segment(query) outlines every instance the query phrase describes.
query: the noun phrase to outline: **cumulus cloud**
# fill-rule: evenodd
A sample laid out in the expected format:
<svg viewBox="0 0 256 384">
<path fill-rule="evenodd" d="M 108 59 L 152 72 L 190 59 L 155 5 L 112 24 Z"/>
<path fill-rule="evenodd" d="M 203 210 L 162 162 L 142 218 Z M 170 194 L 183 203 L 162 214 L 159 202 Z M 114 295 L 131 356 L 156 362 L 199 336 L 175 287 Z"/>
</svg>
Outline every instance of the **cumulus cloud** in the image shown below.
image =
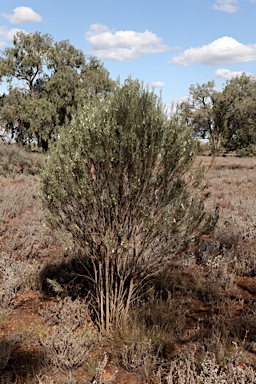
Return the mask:
<svg viewBox="0 0 256 384">
<path fill-rule="evenodd" d="M 218 39 L 207 45 L 201 47 L 191 48 L 176 56 L 168 62 L 184 66 L 194 63 L 198 63 L 206 65 L 229 65 L 237 63 L 246 62 L 256 61 L 256 44 L 251 44 L 245 45 L 240 43 L 231 37 L 225 36 Z"/>
<path fill-rule="evenodd" d="M 9 29 L 3 25 L 1 28 L 0 26 L 0 48 L 1 48 L 5 46 L 7 41 L 12 41 L 14 36 L 18 32 L 23 31 L 20 29 L 15 28 Z"/>
<path fill-rule="evenodd" d="M 127 30 L 113 31 L 106 26 L 101 24 L 93 24 L 85 35 L 85 37 L 91 46 L 92 55 L 93 54 L 100 58 L 124 62 L 128 62 L 149 54 L 164 52 L 169 50 L 168 46 L 163 44 L 161 38 L 149 31 L 139 32 Z"/>
<path fill-rule="evenodd" d="M 222 68 L 219 69 L 215 71 L 215 76 L 223 80 L 230 80 L 235 77 L 238 77 L 245 73 L 248 76 L 254 77 L 256 76 L 251 73 L 242 71 L 232 71 L 228 69 Z"/>
<path fill-rule="evenodd" d="M 238 5 L 238 0 L 216 0 L 214 4 L 212 5 L 212 9 L 222 11 L 229 13 L 233 13 L 237 12 L 240 8 Z"/>
<path fill-rule="evenodd" d="M 25 24 L 33 22 L 42 22 L 42 17 L 38 14 L 31 9 L 33 8 L 22 6 L 21 6 L 14 9 L 12 14 L 11 15 L 5 14 L 1 15 L 4 17 L 8 20 L 13 24 L 25 25 Z"/>
<path fill-rule="evenodd" d="M 237 77 L 242 75 L 244 73 L 239 71 L 239 72 L 228 70 L 230 69 L 221 68 L 215 71 L 215 76 L 223 80 L 229 80 L 233 78 L 233 77 Z"/>
<path fill-rule="evenodd" d="M 157 82 L 152 82 L 148 83 L 148 86 L 154 88 L 163 88 L 165 85 L 165 83 L 161 81 L 155 81 Z"/>
</svg>

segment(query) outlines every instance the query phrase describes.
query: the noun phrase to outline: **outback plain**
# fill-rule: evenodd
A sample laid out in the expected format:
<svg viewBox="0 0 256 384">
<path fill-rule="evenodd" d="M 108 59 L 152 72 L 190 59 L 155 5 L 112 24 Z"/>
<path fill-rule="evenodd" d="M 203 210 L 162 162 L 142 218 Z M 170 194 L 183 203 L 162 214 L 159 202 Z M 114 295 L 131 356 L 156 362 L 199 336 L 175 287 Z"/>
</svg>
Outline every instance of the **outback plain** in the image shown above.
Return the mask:
<svg viewBox="0 0 256 384">
<path fill-rule="evenodd" d="M 45 155 L 36 151 L 28 152 L 18 146 L 1 144 L 0 151 L 0 329 L 0 382 L 21 384 L 90 383 L 98 384 L 153 383 L 181 384 L 186 383 L 256 383 L 256 377 L 256 157 L 245 158 L 233 156 L 216 157 L 214 167 L 210 167 L 211 157 L 204 155 L 197 156 L 194 168 L 200 163 L 205 167 L 205 207 L 210 210 L 219 205 L 219 219 L 215 230 L 211 235 L 203 236 L 196 248 L 190 247 L 171 262 L 167 269 L 153 280 L 150 292 L 132 307 L 128 324 L 118 327 L 106 338 L 97 330 L 87 304 L 84 271 L 67 240 L 59 232 L 49 228 L 46 223 L 45 214 L 38 194 L 41 170 Z"/>
</svg>

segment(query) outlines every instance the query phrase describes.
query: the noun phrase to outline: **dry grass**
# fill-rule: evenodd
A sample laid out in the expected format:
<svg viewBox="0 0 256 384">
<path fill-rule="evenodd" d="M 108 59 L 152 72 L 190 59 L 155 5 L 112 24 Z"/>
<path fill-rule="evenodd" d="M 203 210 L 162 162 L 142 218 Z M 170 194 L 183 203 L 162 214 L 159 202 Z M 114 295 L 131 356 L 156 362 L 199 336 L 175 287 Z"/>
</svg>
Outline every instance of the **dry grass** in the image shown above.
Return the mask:
<svg viewBox="0 0 256 384">
<path fill-rule="evenodd" d="M 217 158 L 214 168 L 206 170 L 206 179 L 208 183 L 208 188 L 210 192 L 209 206 L 218 204 L 220 208 L 220 217 L 215 236 L 219 243 L 222 250 L 225 250 L 225 258 L 230 261 L 234 268 L 236 273 L 244 275 L 253 274 L 255 270 L 256 256 L 255 252 L 256 246 L 256 179 L 255 175 L 256 171 L 256 158 L 245 158 L 227 157 L 225 158 Z M 207 167 L 209 160 L 208 158 L 203 158 L 203 164 Z"/>
<path fill-rule="evenodd" d="M 18 146 L 14 144 L 6 144 L 0 143 L 0 174 L 7 177 L 12 176 L 19 174 L 33 175 L 38 174 L 42 165 L 44 160 L 44 156 L 40 153 L 35 151 L 33 152 L 29 151 L 25 151 L 24 148 Z"/>
<path fill-rule="evenodd" d="M 11 146 L 0 146 L 1 173 L 0 178 L 0 250 L 1 254 L 0 267 L 0 332 L 4 353 L 0 351 L 1 383 L 53 384 L 58 383 L 143 383 L 150 382 L 158 384 L 245 383 L 256 383 L 256 308 L 255 304 L 256 286 L 256 158 L 217 158 L 214 168 L 209 169 L 211 158 L 204 156 L 197 158 L 206 166 L 207 194 L 207 208 L 212 209 L 217 203 L 220 207 L 220 217 L 215 233 L 202 238 L 198 248 L 188 249 L 151 283 L 150 290 L 132 310 L 128 326 L 120 325 L 107 341 L 95 330 L 84 298 L 82 306 L 77 296 L 87 296 L 82 284 L 84 271 L 78 263 L 71 274 L 70 270 L 75 264 L 75 255 L 65 250 L 63 241 L 57 233 L 52 232 L 46 227 L 44 214 L 38 194 L 39 181 L 38 174 L 43 155 L 36 153 L 31 154 Z M 60 287 L 60 291 L 48 288 L 47 281 Z M 20 165 L 25 158 L 29 168 Z M 81 276 L 74 276 L 74 271 Z"/>
<path fill-rule="evenodd" d="M 12 258 L 22 260 L 34 259 L 38 260 L 49 253 L 49 248 L 53 247 L 54 243 L 56 244 L 56 240 L 49 229 L 45 225 L 44 213 L 42 207 L 38 194 L 39 180 L 37 176 L 32 176 L 18 175 L 11 178 L 6 178 L 0 175 L 0 187 L 1 191 L 0 204 L 0 223 L 1 245 L 2 251 L 12 255 Z"/>
</svg>

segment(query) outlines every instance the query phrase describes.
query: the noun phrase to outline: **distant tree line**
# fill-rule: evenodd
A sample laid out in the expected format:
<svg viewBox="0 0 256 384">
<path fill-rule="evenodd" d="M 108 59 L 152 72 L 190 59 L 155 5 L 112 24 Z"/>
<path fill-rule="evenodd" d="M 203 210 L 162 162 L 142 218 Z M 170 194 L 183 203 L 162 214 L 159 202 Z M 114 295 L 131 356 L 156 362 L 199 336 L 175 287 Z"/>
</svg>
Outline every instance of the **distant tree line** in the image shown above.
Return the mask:
<svg viewBox="0 0 256 384">
<path fill-rule="evenodd" d="M 256 78 L 243 74 L 227 81 L 222 91 L 216 91 L 214 82 L 212 81 L 201 85 L 197 84 L 190 87 L 188 100 L 179 104 L 179 110 L 188 125 L 192 130 L 192 134 L 195 139 L 207 139 L 210 145 L 211 151 L 214 156 L 222 149 L 225 153 L 233 151 L 242 156 L 252 155 L 256 155 Z"/>
<path fill-rule="evenodd" d="M 92 56 L 86 57 L 81 50 L 76 49 L 68 40 L 54 42 L 52 37 L 48 34 L 42 34 L 38 32 L 29 34 L 18 32 L 14 38 L 12 46 L 3 50 L 0 57 L 0 82 L 6 81 L 8 86 L 8 92 L 0 97 L 0 125 L 18 143 L 27 145 L 35 141 L 43 150 L 47 150 L 52 137 L 56 136 L 63 124 L 71 120 L 72 115 L 86 98 L 102 97 L 113 88 L 114 82 L 109 78 L 109 73 L 98 59 Z"/>
<path fill-rule="evenodd" d="M 95 56 L 85 56 L 81 50 L 77 49 L 67 40 L 54 42 L 51 35 L 38 32 L 29 34 L 18 32 L 14 37 L 13 46 L 3 50 L 0 55 L 0 83 L 6 80 L 8 87 L 8 92 L 0 97 L 0 126 L 19 144 L 28 145 L 33 142 L 46 151 L 51 140 L 58 135 L 60 129 L 66 122 L 70 122 L 72 116 L 86 100 L 96 97 L 102 100 L 114 89 L 116 82 L 110 79 L 109 73 L 102 63 Z M 215 85 L 213 81 L 201 85 L 197 84 L 190 87 L 188 100 L 181 103 L 178 107 L 179 116 L 184 119 L 187 125 L 191 130 L 192 137 L 196 140 L 206 139 L 210 143 L 211 152 L 215 157 L 221 149 L 225 153 L 233 151 L 241 155 L 256 155 L 256 78 L 244 74 L 226 82 L 222 91 L 215 90 Z"/>
</svg>

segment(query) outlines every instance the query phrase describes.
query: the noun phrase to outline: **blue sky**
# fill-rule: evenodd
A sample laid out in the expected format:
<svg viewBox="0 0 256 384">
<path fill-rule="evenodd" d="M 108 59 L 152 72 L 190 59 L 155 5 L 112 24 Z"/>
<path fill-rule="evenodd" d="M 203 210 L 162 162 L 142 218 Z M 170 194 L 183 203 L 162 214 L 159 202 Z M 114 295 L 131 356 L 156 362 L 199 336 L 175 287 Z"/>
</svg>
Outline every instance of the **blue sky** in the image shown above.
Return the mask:
<svg viewBox="0 0 256 384">
<path fill-rule="evenodd" d="M 256 0 L 150 0 L 131 0 L 127 1 L 113 0 L 98 0 L 94 1 L 78 0 L 0 0 L 0 50 L 12 45 L 13 34 L 20 30 L 27 32 L 38 31 L 51 34 L 55 41 L 68 40 L 77 48 L 82 49 L 85 54 L 92 54 L 98 57 L 109 71 L 113 80 L 120 76 L 121 82 L 130 75 L 155 88 L 157 92 L 161 92 L 163 101 L 167 104 L 181 100 L 188 95 L 190 85 L 215 80 L 217 89 L 221 89 L 222 85 L 233 76 L 243 72 L 250 74 L 256 74 Z"/>
</svg>

